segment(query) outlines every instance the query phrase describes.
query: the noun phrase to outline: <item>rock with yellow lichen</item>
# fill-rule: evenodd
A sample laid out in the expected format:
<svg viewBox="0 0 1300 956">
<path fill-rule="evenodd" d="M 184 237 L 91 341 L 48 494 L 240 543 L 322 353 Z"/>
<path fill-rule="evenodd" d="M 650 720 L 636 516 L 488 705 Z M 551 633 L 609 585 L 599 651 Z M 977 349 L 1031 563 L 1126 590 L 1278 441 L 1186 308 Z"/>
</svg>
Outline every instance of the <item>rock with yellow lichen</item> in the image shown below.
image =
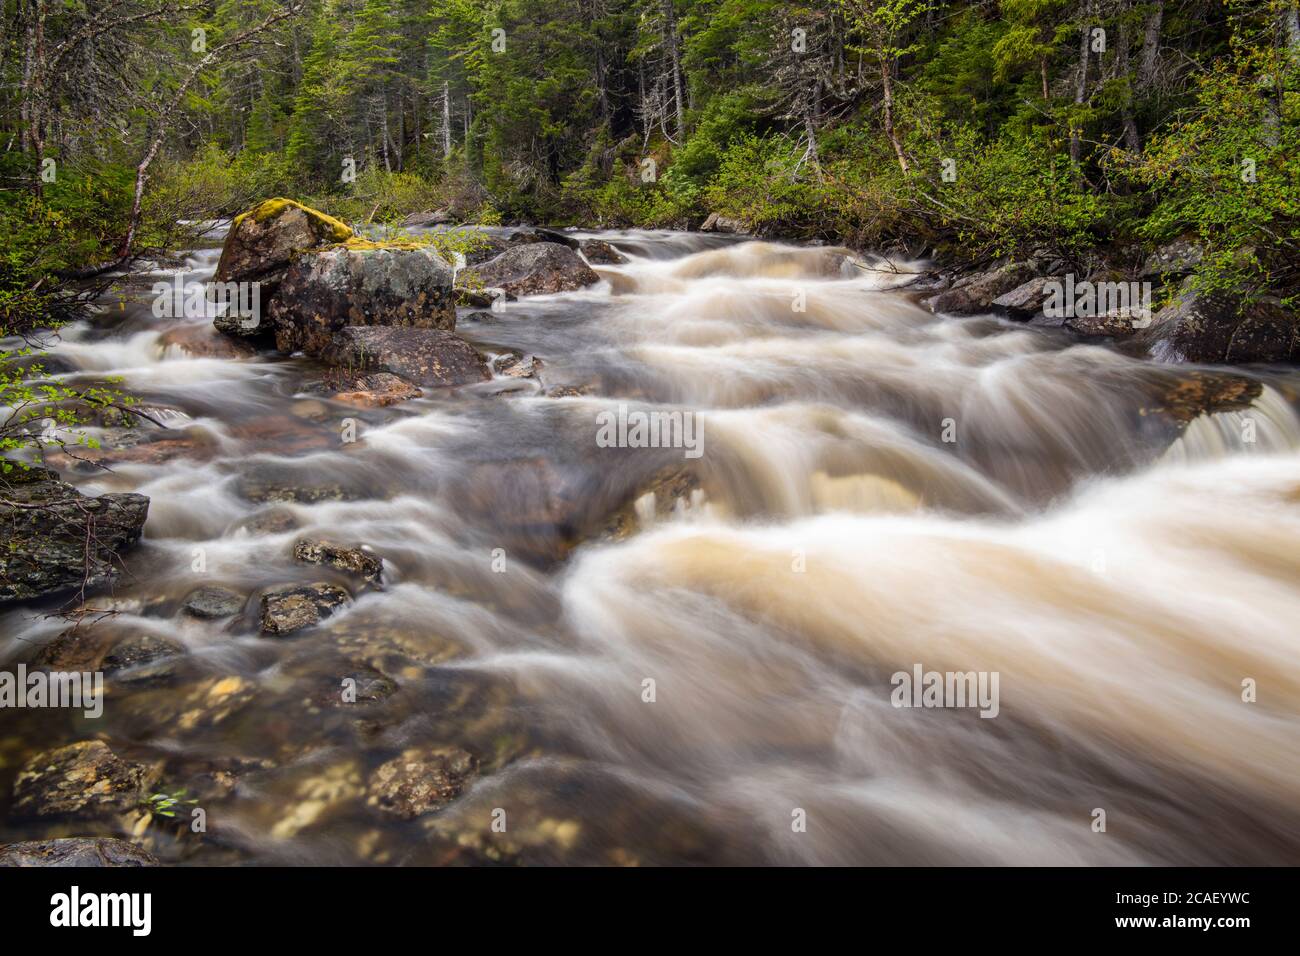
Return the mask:
<svg viewBox="0 0 1300 956">
<path fill-rule="evenodd" d="M 401 240 L 385 243 L 357 239 L 300 257 L 290 266 L 268 310 L 278 348 L 284 352 L 302 351 L 316 357 L 327 352 L 339 331 L 346 327 L 374 326 L 451 331 L 456 319 L 453 295 L 453 270 L 434 248 Z"/>
<path fill-rule="evenodd" d="M 292 262 L 303 253 L 344 242 L 353 237 L 352 230 L 345 224 L 323 213 L 289 199 L 276 198 L 265 201 L 235 218 L 228 233 L 214 278 L 214 283 L 258 283 L 258 302 L 263 306 L 274 296 Z M 256 338 L 267 331 L 259 316 L 242 316 L 222 315 L 213 322 L 218 330 L 231 335 Z"/>
</svg>

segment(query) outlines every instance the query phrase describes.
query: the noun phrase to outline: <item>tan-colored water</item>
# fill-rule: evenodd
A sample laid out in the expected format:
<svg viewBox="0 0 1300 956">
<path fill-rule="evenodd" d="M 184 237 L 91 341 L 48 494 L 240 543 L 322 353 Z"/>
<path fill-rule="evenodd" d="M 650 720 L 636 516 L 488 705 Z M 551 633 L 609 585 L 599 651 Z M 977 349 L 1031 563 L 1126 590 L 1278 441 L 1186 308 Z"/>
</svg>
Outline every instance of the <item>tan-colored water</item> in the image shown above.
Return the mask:
<svg viewBox="0 0 1300 956">
<path fill-rule="evenodd" d="M 903 279 L 830 251 L 636 232 L 603 236 L 633 255 L 591 291 L 510 304 L 492 323 L 462 321 L 460 331 L 489 353 L 513 348 L 545 359 L 544 385 L 588 384 L 589 395 L 549 399 L 534 382 L 496 382 L 379 411 L 357 411 L 301 391 L 315 372 L 301 361 L 195 359 L 157 343 L 164 326 L 140 304 L 97 328 L 72 329 L 56 352 L 89 375 L 117 374 L 210 449 L 83 480 L 87 490 L 139 490 L 153 499 L 145 545 L 130 558 L 111 627 L 178 638 L 192 652 L 169 684 L 114 687 L 101 722 L 29 714 L 6 721 L 0 787 L 34 749 L 98 733 L 131 757 L 161 761 L 167 783 L 201 792 L 212 826 L 206 839 L 146 837 L 187 862 L 319 862 L 1276 863 L 1300 860 L 1300 630 L 1300 421 L 1292 405 L 1300 377 L 1274 369 L 1245 373 L 1262 386 L 1252 404 L 1179 422 L 1166 397 L 1195 373 L 994 319 L 935 317 L 896 288 Z M 292 561 L 292 542 L 307 534 L 368 544 L 388 561 L 389 585 L 307 635 L 278 642 L 256 634 L 256 595 L 268 585 L 322 576 Z M 386 817 L 367 800 L 377 766 L 408 750 L 459 745 L 479 758 L 479 776 L 449 808 L 409 822 Z M 689 463 L 678 449 L 600 448 L 598 417 L 620 406 L 700 415 L 704 454 Z M 890 676 L 924 670 L 997 673 L 1000 702 L 991 720 L 972 708 L 895 708 Z M 667 466 L 693 467 L 701 485 L 668 516 L 647 496 L 638 501 L 641 530 L 619 541 L 572 531 Z M 285 505 L 300 527 L 271 534 L 248 534 L 250 475 L 324 497 Z M 211 582 L 249 594 L 248 611 L 222 626 L 179 614 L 184 595 Z M 340 678 L 365 666 L 389 676 L 397 691 L 359 711 L 331 705 Z M 27 610 L 0 619 L 11 659 L 61 629 Z M 194 280 L 210 276 L 212 252 L 196 254 Z M 346 417 L 357 419 L 359 442 L 340 442 Z"/>
</svg>

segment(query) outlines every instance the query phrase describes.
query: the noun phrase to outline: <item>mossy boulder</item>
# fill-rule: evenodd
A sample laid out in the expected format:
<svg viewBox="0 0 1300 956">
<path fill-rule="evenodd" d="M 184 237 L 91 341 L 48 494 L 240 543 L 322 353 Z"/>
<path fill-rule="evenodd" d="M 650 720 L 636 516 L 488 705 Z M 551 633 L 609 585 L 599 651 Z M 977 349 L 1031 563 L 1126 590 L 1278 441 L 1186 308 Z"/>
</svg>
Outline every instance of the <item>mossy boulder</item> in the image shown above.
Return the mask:
<svg viewBox="0 0 1300 956">
<path fill-rule="evenodd" d="M 301 350 L 316 357 L 328 350 L 337 332 L 346 326 L 385 326 L 450 331 L 455 325 L 452 268 L 431 248 L 408 242 L 380 243 L 354 238 L 343 244 L 298 257 L 289 268 L 268 311 L 278 348 L 285 353 Z"/>
<path fill-rule="evenodd" d="M 260 301 L 263 306 L 275 295 L 292 262 L 303 253 L 347 241 L 355 235 L 347 225 L 321 212 L 289 199 L 277 198 L 267 200 L 235 218 L 228 233 L 213 282 L 257 282 L 260 286 Z M 214 324 L 222 332 L 243 337 L 257 337 L 266 333 L 260 322 L 239 321 L 219 316 Z"/>
</svg>

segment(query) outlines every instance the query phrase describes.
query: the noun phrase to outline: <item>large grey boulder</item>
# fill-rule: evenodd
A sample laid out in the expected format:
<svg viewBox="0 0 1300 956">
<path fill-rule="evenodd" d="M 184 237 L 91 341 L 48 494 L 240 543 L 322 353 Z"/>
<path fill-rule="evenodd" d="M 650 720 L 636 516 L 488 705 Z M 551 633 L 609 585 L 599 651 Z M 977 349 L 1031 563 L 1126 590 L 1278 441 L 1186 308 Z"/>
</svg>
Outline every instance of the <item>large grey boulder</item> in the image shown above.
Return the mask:
<svg viewBox="0 0 1300 956">
<path fill-rule="evenodd" d="M 118 493 L 87 497 L 43 467 L 26 471 L 16 469 L 0 479 L 0 534 L 6 545 L 0 549 L 0 604 L 64 593 L 79 587 L 96 587 L 113 579 L 120 572 L 120 553 L 139 539 L 148 514 L 149 498 L 140 494 Z"/>
<path fill-rule="evenodd" d="M 544 241 L 526 243 L 512 247 L 490 260 L 473 268 L 482 286 L 502 289 L 507 293 L 517 296 L 549 294 L 580 289 L 599 282 L 599 277 L 573 249 L 555 242 Z"/>
<path fill-rule="evenodd" d="M 301 257 L 290 267 L 269 310 L 278 348 L 284 352 L 302 351 L 318 357 L 330 347 L 336 333 L 345 326 L 378 326 L 450 330 L 455 326 L 455 305 L 452 291 L 453 269 L 430 248 L 338 246 Z"/>
</svg>

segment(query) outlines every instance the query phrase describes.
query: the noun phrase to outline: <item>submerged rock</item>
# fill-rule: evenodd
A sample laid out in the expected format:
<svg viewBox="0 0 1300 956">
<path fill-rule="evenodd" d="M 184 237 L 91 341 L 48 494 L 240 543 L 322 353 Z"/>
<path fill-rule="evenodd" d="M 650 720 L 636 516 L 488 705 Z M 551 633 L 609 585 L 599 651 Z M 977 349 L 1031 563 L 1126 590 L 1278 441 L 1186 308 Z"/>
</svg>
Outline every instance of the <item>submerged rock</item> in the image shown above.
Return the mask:
<svg viewBox="0 0 1300 956">
<path fill-rule="evenodd" d="M 171 676 L 176 669 L 168 663 L 187 653 L 187 648 L 179 642 L 159 635 L 143 633 L 131 635 L 118 642 L 104 658 L 103 669 L 106 673 L 126 671 L 115 679 L 139 683 L 165 679 Z"/>
<path fill-rule="evenodd" d="M 336 585 L 325 582 L 317 582 L 308 584 L 295 584 L 282 586 L 264 593 L 261 599 L 261 629 L 264 634 L 283 636 L 317 624 L 351 602 L 348 592 Z"/>
<path fill-rule="evenodd" d="M 594 239 L 584 239 L 580 245 L 580 250 L 590 263 L 614 265 L 627 263 L 629 260 L 612 245 L 604 240 Z"/>
<path fill-rule="evenodd" d="M 389 372 L 420 386 L 445 387 L 469 384 L 490 379 L 486 362 L 470 344 L 449 332 L 420 328 L 387 328 L 364 326 L 348 326 L 339 331 L 322 357 L 332 364 L 366 372 Z"/>
<path fill-rule="evenodd" d="M 423 396 L 421 389 L 397 375 L 386 371 L 361 375 L 352 375 L 336 385 L 337 390 L 330 395 L 334 400 L 369 408 L 386 407 Z"/>
<path fill-rule="evenodd" d="M 537 377 L 544 365 L 543 360 L 531 355 L 524 356 L 508 353 L 495 358 L 491 366 L 496 373 L 504 376 L 523 379 Z"/>
<path fill-rule="evenodd" d="M 299 350 L 319 357 L 331 347 L 336 332 L 345 327 L 374 326 L 451 330 L 455 325 L 455 307 L 452 291 L 452 269 L 431 248 L 349 244 L 302 256 L 290 267 L 269 309 L 278 348 L 284 353 Z"/>
<path fill-rule="evenodd" d="M 407 821 L 440 810 L 455 800 L 477 774 L 478 762 L 472 754 L 457 747 L 447 747 L 434 750 L 411 749 L 378 767 L 371 776 L 368 788 L 367 804 Z"/>
<path fill-rule="evenodd" d="M 485 263 L 473 267 L 482 286 L 502 289 L 506 292 L 518 296 L 549 294 L 580 289 L 599 282 L 599 276 L 568 246 L 553 242 L 534 242 L 511 248 Z"/>
<path fill-rule="evenodd" d="M 245 602 L 244 595 L 223 586 L 209 585 L 198 588 L 187 596 L 183 605 L 183 611 L 191 616 L 207 619 L 218 619 L 233 616 L 243 609 Z"/>
<path fill-rule="evenodd" d="M 143 848 L 119 839 L 103 837 L 96 838 L 77 837 L 24 842 L 0 846 L 0 867 L 138 867 L 159 865 L 159 860 Z"/>
<path fill-rule="evenodd" d="M 159 344 L 164 350 L 175 348 L 195 358 L 241 359 L 256 355 L 256 349 L 246 341 L 232 337 L 207 324 L 188 324 L 170 328 L 160 335 Z"/>
<path fill-rule="evenodd" d="M 301 539 L 294 544 L 293 554 L 296 560 L 306 563 L 328 566 L 347 574 L 358 576 L 372 586 L 382 590 L 383 560 L 361 547 L 349 547 L 318 539 Z"/>
<path fill-rule="evenodd" d="M 16 469 L 0 479 L 0 533 L 6 545 L 0 549 L 0 604 L 59 594 L 82 586 L 95 587 L 114 579 L 119 572 L 120 553 L 139 539 L 148 514 L 149 498 L 136 493 L 118 493 L 87 497 L 46 469 L 36 468 L 26 471 Z"/>
<path fill-rule="evenodd" d="M 91 818 L 128 812 L 138 807 L 148 787 L 156 780 L 156 772 L 147 767 L 120 759 L 102 741 L 83 741 L 34 755 L 19 772 L 14 787 L 13 815 L 21 818 L 66 817 Z"/>
</svg>

